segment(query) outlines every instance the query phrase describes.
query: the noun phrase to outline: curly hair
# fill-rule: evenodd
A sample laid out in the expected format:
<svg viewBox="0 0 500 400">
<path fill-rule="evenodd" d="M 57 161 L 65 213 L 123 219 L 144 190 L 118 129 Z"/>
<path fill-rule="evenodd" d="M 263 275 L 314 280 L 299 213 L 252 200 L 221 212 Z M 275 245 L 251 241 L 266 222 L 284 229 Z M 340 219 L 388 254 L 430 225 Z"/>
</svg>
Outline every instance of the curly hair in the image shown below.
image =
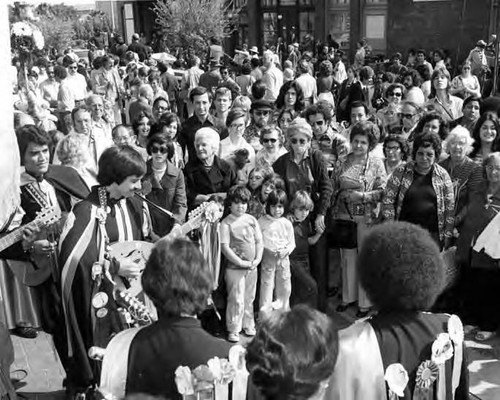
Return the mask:
<svg viewBox="0 0 500 400">
<path fill-rule="evenodd" d="M 377 137 L 379 136 L 378 129 L 377 125 L 370 121 L 361 121 L 356 124 L 353 127 L 350 134 L 350 142 L 352 142 L 357 135 L 364 136 L 368 139 L 369 147 L 369 151 L 372 151 L 378 143 Z"/>
<path fill-rule="evenodd" d="M 401 157 L 402 161 L 406 161 L 408 157 L 409 149 L 408 143 L 404 136 L 397 134 L 389 134 L 385 139 L 383 144 L 383 148 L 384 156 L 388 157 L 387 156 L 387 154 L 386 147 L 389 142 L 397 142 L 400 148 L 401 152 Z"/>
<path fill-rule="evenodd" d="M 149 121 L 150 126 L 151 124 L 153 119 L 152 115 L 149 112 L 143 111 L 142 110 L 132 122 L 132 128 L 134 132 L 134 134 L 138 135 L 138 134 L 137 130 L 139 126 L 141 121 L 143 118 L 147 118 Z"/>
<path fill-rule="evenodd" d="M 203 256 L 198 247 L 190 240 L 182 238 L 170 239 L 161 239 L 156 243 L 146 264 L 142 277 L 142 285 L 145 293 L 150 297 L 161 316 L 178 316 L 182 314 L 193 315 L 201 313 L 205 308 L 213 286 L 212 276 L 207 263 L 205 263 Z"/>
<path fill-rule="evenodd" d="M 247 347 L 246 364 L 252 381 L 266 400 L 304 400 L 308 399 L 320 390 L 321 383 L 328 379 L 333 372 L 338 353 L 338 336 L 332 321 L 328 316 L 305 305 L 297 305 L 289 311 L 277 311 L 263 321 L 254 338 Z"/>
<path fill-rule="evenodd" d="M 370 230 L 364 239 L 358 255 L 357 266 L 361 283 L 376 308 L 381 311 L 424 311 L 432 307 L 443 287 L 445 275 L 443 263 L 437 243 L 433 240 L 428 231 L 416 225 L 405 222 L 388 222 L 376 226 Z"/>
<path fill-rule="evenodd" d="M 493 142 L 492 146 L 491 151 L 494 152 L 500 151 L 500 120 L 495 116 L 489 113 L 486 113 L 481 115 L 476 124 L 472 133 L 472 137 L 474 140 L 473 146 L 472 144 L 473 149 L 470 155 L 471 158 L 474 158 L 481 150 L 481 144 L 480 131 L 483 124 L 487 121 L 493 121 L 497 134 Z"/>
<path fill-rule="evenodd" d="M 60 141 L 57 150 L 57 156 L 62 165 L 67 166 L 71 166 L 77 169 L 81 168 L 87 163 L 90 156 L 88 149 L 88 140 L 85 136 L 74 133 L 63 137 Z"/>
<path fill-rule="evenodd" d="M 410 76 L 412 80 L 412 85 L 415 87 L 420 87 L 420 86 L 422 82 L 422 78 L 418 71 L 414 69 L 410 68 L 402 75 L 402 79 L 404 80 L 407 76 Z"/>
<path fill-rule="evenodd" d="M 267 134 L 271 134 L 275 132 L 277 133 L 278 137 L 278 141 L 280 146 L 283 146 L 285 142 L 285 137 L 281 128 L 277 126 L 273 125 L 266 125 L 261 129 L 260 136 L 260 143 L 263 144 L 263 140 L 265 135 Z"/>
<path fill-rule="evenodd" d="M 319 76 L 328 76 L 332 75 L 333 71 L 333 67 L 332 63 L 328 60 L 323 60 L 319 65 L 318 77 Z"/>
<path fill-rule="evenodd" d="M 311 115 L 322 114 L 326 123 L 329 124 L 333 117 L 333 112 L 334 114 L 333 108 L 329 103 L 322 101 L 311 105 L 304 111 L 303 116 L 308 122 Z"/>
<path fill-rule="evenodd" d="M 24 160 L 25 154 L 29 144 L 32 143 L 42 146 L 45 145 L 49 146 L 49 151 L 51 154 L 51 141 L 50 137 L 47 132 L 43 129 L 33 125 L 28 124 L 21 127 L 16 130 L 16 134 L 20 157 L 21 161 L 21 165 L 24 166 Z"/>
<path fill-rule="evenodd" d="M 296 92 L 296 101 L 294 105 L 294 110 L 299 113 L 303 110 L 304 106 L 303 102 L 304 98 L 302 88 L 298 85 L 296 81 L 286 81 L 281 87 L 278 96 L 276 100 L 276 109 L 280 109 L 284 108 L 285 100 L 285 95 L 290 89 L 294 89 Z"/>
<path fill-rule="evenodd" d="M 427 148 L 432 147 L 434 151 L 436 160 L 438 159 L 441 153 L 442 149 L 442 142 L 440 138 L 436 133 L 430 132 L 431 133 L 420 134 L 415 137 L 413 146 L 412 151 L 412 159 L 415 160 L 417 151 L 422 147 Z"/>
<path fill-rule="evenodd" d="M 251 198 L 251 193 L 245 186 L 241 185 L 235 185 L 229 189 L 225 202 L 226 207 L 230 207 L 234 203 L 248 203 Z"/>
<path fill-rule="evenodd" d="M 98 171 L 97 180 L 100 185 L 107 186 L 115 183 L 119 185 L 129 176 L 143 176 L 146 172 L 146 164 L 140 153 L 132 147 L 127 145 L 122 146 L 113 146 L 106 149 L 99 158 L 98 165 Z"/>
<path fill-rule="evenodd" d="M 431 112 L 423 115 L 417 124 L 415 128 L 415 132 L 417 135 L 423 132 L 425 125 L 429 122 L 435 120 L 439 121 L 439 129 L 438 133 L 441 140 L 445 140 L 448 135 L 449 131 L 449 126 L 448 124 L 439 113 L 435 112 Z"/>
<path fill-rule="evenodd" d="M 443 141 L 443 147 L 448 154 L 452 153 L 450 148 L 451 146 L 456 140 L 465 140 L 465 154 L 470 154 L 473 148 L 472 146 L 474 142 L 472 138 L 468 129 L 460 125 L 459 125 L 452 129 L 445 141 Z"/>
</svg>

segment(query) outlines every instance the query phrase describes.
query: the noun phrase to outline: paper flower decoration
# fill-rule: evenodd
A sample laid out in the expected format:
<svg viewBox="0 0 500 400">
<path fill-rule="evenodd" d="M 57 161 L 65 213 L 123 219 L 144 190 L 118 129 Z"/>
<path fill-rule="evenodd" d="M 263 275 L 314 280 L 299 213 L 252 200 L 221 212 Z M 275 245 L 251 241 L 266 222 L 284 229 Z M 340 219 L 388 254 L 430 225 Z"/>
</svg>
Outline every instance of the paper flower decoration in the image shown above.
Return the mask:
<svg viewBox="0 0 500 400">
<path fill-rule="evenodd" d="M 96 217 L 98 220 L 100 224 L 105 224 L 107 216 L 107 213 L 104 207 L 98 207 L 96 213 Z"/>
<path fill-rule="evenodd" d="M 196 392 L 205 390 L 212 389 L 214 384 L 215 379 L 214 375 L 210 369 L 207 365 L 201 365 L 194 369 L 192 373 L 195 379 L 195 390 Z"/>
<path fill-rule="evenodd" d="M 175 372 L 175 381 L 177 388 L 178 392 L 183 396 L 188 395 L 194 395 L 193 378 L 190 368 L 186 366 L 179 366 Z"/>
<path fill-rule="evenodd" d="M 207 365 L 213 376 L 215 381 L 218 381 L 222 380 L 222 370 L 221 359 L 217 357 L 214 357 L 207 362 Z"/>
<path fill-rule="evenodd" d="M 230 348 L 229 353 L 229 362 L 233 367 L 234 368 L 239 371 L 240 370 L 246 369 L 246 365 L 245 358 L 246 351 L 244 347 L 240 345 L 235 345 Z"/>
<path fill-rule="evenodd" d="M 429 360 L 422 362 L 419 366 L 417 370 L 416 377 L 416 386 L 419 388 L 429 389 L 434 382 L 438 379 L 439 369 L 435 362 Z"/>
<path fill-rule="evenodd" d="M 449 333 L 440 333 L 437 338 L 432 345 L 432 350 L 431 348 L 432 355 L 431 359 L 438 365 L 444 364 L 448 360 L 453 356 L 453 346 L 450 337 Z"/>
<path fill-rule="evenodd" d="M 448 333 L 451 339 L 456 345 L 460 345 L 463 343 L 464 337 L 464 330 L 463 325 L 459 317 L 455 315 L 451 315 L 448 321 L 447 327 L 448 329 Z"/>
<path fill-rule="evenodd" d="M 402 364 L 398 363 L 393 363 L 387 367 L 384 377 L 388 385 L 390 392 L 394 393 L 399 397 L 404 397 L 404 391 L 408 383 L 409 379 L 408 374 L 406 370 Z"/>
</svg>

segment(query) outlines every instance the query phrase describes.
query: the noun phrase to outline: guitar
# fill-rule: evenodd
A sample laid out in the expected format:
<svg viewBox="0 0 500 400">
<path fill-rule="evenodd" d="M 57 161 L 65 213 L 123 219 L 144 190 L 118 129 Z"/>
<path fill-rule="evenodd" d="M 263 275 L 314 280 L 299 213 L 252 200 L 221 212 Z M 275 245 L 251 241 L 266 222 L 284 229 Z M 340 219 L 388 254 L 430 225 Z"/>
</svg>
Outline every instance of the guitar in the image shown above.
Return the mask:
<svg viewBox="0 0 500 400">
<path fill-rule="evenodd" d="M 14 274 L 25 284 L 29 286 L 36 286 L 44 282 L 51 275 L 52 271 L 50 264 L 40 257 L 32 255 L 33 260 L 37 268 L 31 263 L 17 260 L 7 260 Z M 37 230 L 51 225 L 57 222 L 61 218 L 54 208 L 49 207 L 44 209 L 37 215 L 36 219 L 22 226 L 0 238 L 0 252 L 23 239 L 23 233 L 26 228 Z M 46 258 L 50 257 L 49 253 Z"/>
<path fill-rule="evenodd" d="M 119 277 L 119 279 L 115 279 L 116 300 L 119 305 L 126 308 L 130 313 L 135 321 L 146 321 L 152 317 L 156 320 L 156 311 L 150 299 L 145 296 L 143 292 L 140 277 L 133 279 L 125 280 Z M 138 241 L 129 241 L 125 242 L 117 242 L 110 245 L 108 252 L 108 258 L 129 259 L 140 266 L 141 271 L 144 269 L 154 244 L 150 242 Z M 175 236 L 184 236 L 193 230 L 200 228 L 203 223 L 216 223 L 222 216 L 222 210 L 219 204 L 214 201 L 204 203 L 189 213 L 188 220 L 176 230 Z M 138 307 L 138 302 L 145 302 L 144 308 Z M 163 239 L 170 237 L 167 234 Z"/>
</svg>

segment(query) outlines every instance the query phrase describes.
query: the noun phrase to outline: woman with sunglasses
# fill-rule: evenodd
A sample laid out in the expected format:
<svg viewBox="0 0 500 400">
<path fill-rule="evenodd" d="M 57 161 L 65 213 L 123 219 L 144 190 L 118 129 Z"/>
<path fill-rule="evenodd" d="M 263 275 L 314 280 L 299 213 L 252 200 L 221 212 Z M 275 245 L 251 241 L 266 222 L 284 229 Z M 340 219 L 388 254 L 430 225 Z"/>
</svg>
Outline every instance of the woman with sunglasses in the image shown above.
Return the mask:
<svg viewBox="0 0 500 400">
<path fill-rule="evenodd" d="M 313 130 L 306 120 L 302 118 L 297 118 L 288 126 L 287 137 L 290 146 L 289 151 L 276 160 L 273 166 L 274 171 L 282 177 L 285 182 L 286 192 L 289 197 L 299 190 L 306 190 L 313 200 L 314 206 L 311 220 L 315 221 L 316 232 L 324 232 L 326 228 L 325 223 L 325 216 L 329 207 L 333 189 L 328 174 L 327 163 L 321 151 L 311 149 L 311 142 L 313 135 Z M 311 270 L 313 276 L 319 284 L 318 293 L 318 306 L 320 310 L 326 310 L 327 272 L 327 263 L 328 249 L 324 234 L 315 245 L 310 247 L 312 261 Z"/>
<path fill-rule="evenodd" d="M 272 126 L 265 126 L 261 132 L 261 138 L 260 140 L 263 147 L 258 152 L 256 156 L 256 166 L 265 169 L 273 168 L 271 167 L 277 159 L 287 152 L 283 145 L 284 145 L 284 138 L 280 128 Z"/>
<path fill-rule="evenodd" d="M 401 104 L 404 93 L 404 86 L 399 83 L 391 83 L 388 87 L 385 93 L 385 97 L 387 102 L 386 106 L 378 111 L 376 115 L 379 120 L 381 121 L 384 132 L 384 136 L 390 133 L 395 129 L 400 128 L 400 121 L 398 115 L 401 109 Z"/>
<path fill-rule="evenodd" d="M 147 150 L 150 157 L 146 164 L 146 173 L 142 179 L 143 193 L 147 198 L 157 205 L 173 213 L 174 218 L 166 218 L 164 214 L 150 206 L 150 213 L 154 232 L 160 237 L 164 236 L 170 232 L 175 224 L 182 224 L 185 219 L 187 208 L 187 204 L 185 184 L 183 172 L 177 167 L 172 162 L 175 150 L 172 140 L 161 128 L 158 130 L 154 130 L 148 139 Z"/>
<path fill-rule="evenodd" d="M 471 64 L 469 61 L 465 61 L 463 65 L 461 70 L 461 74 L 453 78 L 451 83 L 450 94 L 457 96 L 463 99 L 472 96 L 477 97 L 481 97 L 481 88 L 477 77 L 471 73 Z"/>
</svg>

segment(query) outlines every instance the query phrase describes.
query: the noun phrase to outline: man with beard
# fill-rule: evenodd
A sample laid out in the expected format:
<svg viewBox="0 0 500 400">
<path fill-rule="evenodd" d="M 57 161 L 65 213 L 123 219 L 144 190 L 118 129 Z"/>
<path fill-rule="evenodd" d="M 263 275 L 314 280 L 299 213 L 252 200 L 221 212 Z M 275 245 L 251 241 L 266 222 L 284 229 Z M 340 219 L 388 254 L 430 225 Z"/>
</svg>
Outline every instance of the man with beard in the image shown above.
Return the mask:
<svg viewBox="0 0 500 400">
<path fill-rule="evenodd" d="M 405 100 L 410 101 L 416 104 L 421 107 L 425 104 L 425 98 L 423 93 L 420 88 L 421 80 L 419 73 L 415 69 L 410 69 L 403 73 L 402 78 L 402 82 L 406 89 Z"/>
<path fill-rule="evenodd" d="M 250 109 L 251 121 L 250 125 L 246 128 L 243 137 L 254 149 L 256 153 L 260 150 L 261 146 L 260 141 L 260 133 L 263 127 L 267 125 L 271 119 L 271 114 L 274 109 L 273 105 L 269 102 L 265 100 L 258 100 L 253 102 Z"/>
</svg>

